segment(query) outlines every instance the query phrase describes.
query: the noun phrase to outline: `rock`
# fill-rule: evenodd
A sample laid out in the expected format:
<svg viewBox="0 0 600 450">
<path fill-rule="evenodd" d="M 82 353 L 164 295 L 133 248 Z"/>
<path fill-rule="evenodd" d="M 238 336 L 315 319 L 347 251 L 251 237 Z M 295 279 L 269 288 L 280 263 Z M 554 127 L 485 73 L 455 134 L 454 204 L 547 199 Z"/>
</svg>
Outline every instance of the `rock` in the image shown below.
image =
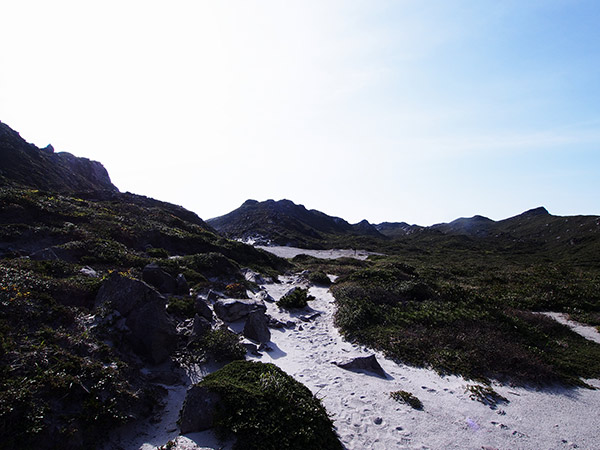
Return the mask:
<svg viewBox="0 0 600 450">
<path fill-rule="evenodd" d="M 30 259 L 39 261 L 50 260 L 55 261 L 60 259 L 56 253 L 53 248 L 44 248 L 46 249 L 42 249 L 35 252 L 30 255 Z"/>
<path fill-rule="evenodd" d="M 271 329 L 272 328 L 280 329 L 285 327 L 287 325 L 286 324 L 268 315 L 267 316 L 268 321 L 268 325 Z"/>
<path fill-rule="evenodd" d="M 248 281 L 258 284 L 265 284 L 265 281 L 260 274 L 248 268 L 244 268 L 246 269 L 242 269 L 242 275 L 243 273 L 245 279 Z"/>
<path fill-rule="evenodd" d="M 266 306 L 262 301 L 253 299 L 219 299 L 214 304 L 214 310 L 216 315 L 222 320 L 226 322 L 233 322 L 241 319 L 247 316 L 254 311 L 259 311 L 266 312 Z"/>
<path fill-rule="evenodd" d="M 81 269 L 80 268 L 80 273 L 82 273 L 82 274 L 92 278 L 98 278 L 99 276 L 97 272 L 95 270 L 88 266 L 86 266 Z"/>
<path fill-rule="evenodd" d="M 374 355 L 371 355 L 366 357 L 361 357 L 351 358 L 337 362 L 332 363 L 336 365 L 347 370 L 356 371 L 365 371 L 370 372 L 381 377 L 386 378 L 386 374 L 379 364 Z"/>
<path fill-rule="evenodd" d="M 195 304 L 195 310 L 201 317 L 205 318 L 209 322 L 213 320 L 213 313 L 211 309 L 206 302 L 201 296 L 197 296 Z"/>
<path fill-rule="evenodd" d="M 217 292 L 210 289 L 207 295 L 207 301 L 211 303 L 213 303 L 222 298 L 223 298 L 223 296 Z"/>
<path fill-rule="evenodd" d="M 178 285 L 175 279 L 161 268 L 156 263 L 152 263 L 145 266 L 142 273 L 142 280 L 155 287 L 159 292 L 164 293 L 176 294 L 178 291 Z"/>
<path fill-rule="evenodd" d="M 271 302 L 275 302 L 274 298 L 265 290 L 262 290 L 255 294 L 255 298 L 262 301 Z"/>
<path fill-rule="evenodd" d="M 182 274 L 178 274 L 175 280 L 176 284 L 176 293 L 179 295 L 188 295 L 190 290 L 189 285 L 184 275 Z"/>
<path fill-rule="evenodd" d="M 258 347 L 253 343 L 247 341 L 241 343 L 244 348 L 246 348 L 247 352 L 251 354 L 256 356 L 260 356 L 260 354 L 258 350 Z"/>
<path fill-rule="evenodd" d="M 300 317 L 300 319 L 304 322 L 309 322 L 321 316 L 321 312 L 317 312 L 311 315 L 303 316 Z"/>
<path fill-rule="evenodd" d="M 122 276 L 113 272 L 101 286 L 96 298 L 96 307 L 102 307 L 116 310 L 124 320 L 125 341 L 127 341 L 138 355 L 154 364 L 159 364 L 167 359 L 176 346 L 176 327 L 169 319 L 165 311 L 166 299 L 150 286 L 143 282 Z"/>
<path fill-rule="evenodd" d="M 211 323 L 205 318 L 197 314 L 196 314 L 194 318 L 191 336 L 191 339 L 196 339 L 204 336 L 207 332 L 211 330 Z"/>
<path fill-rule="evenodd" d="M 244 327 L 243 334 L 247 338 L 260 343 L 268 342 L 271 338 L 271 334 L 268 325 L 268 319 L 264 311 L 254 311 L 249 314 Z"/>
<path fill-rule="evenodd" d="M 203 431 L 212 427 L 214 423 L 215 415 L 217 407 L 221 401 L 220 395 L 202 386 L 194 385 L 187 391 L 186 396 L 180 415 L 180 428 L 181 434 Z"/>
</svg>

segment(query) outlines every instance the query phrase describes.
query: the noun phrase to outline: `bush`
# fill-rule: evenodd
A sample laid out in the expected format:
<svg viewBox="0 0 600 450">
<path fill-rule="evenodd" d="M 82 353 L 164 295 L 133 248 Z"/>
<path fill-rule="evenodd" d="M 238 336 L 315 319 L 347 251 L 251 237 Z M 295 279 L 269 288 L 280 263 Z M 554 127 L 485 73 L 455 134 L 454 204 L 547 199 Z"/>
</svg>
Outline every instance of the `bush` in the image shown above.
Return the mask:
<svg viewBox="0 0 600 450">
<path fill-rule="evenodd" d="M 307 289 L 295 288 L 295 289 L 283 296 L 277 303 L 279 307 L 287 309 L 305 308 L 307 306 L 307 302 L 315 299 L 315 297 L 309 295 Z"/>
<path fill-rule="evenodd" d="M 204 336 L 200 340 L 198 345 L 202 350 L 206 358 L 215 360 L 216 361 L 225 361 L 244 360 L 246 353 L 246 349 L 241 345 L 239 336 L 227 329 L 214 329 L 216 330 L 211 330 Z"/>
<path fill-rule="evenodd" d="M 469 393 L 470 398 L 473 400 L 478 401 L 486 405 L 490 406 L 490 408 L 495 409 L 498 403 L 509 403 L 508 399 L 499 394 L 495 391 L 489 386 L 473 385 L 467 385 L 465 389 L 465 393 Z"/>
<path fill-rule="evenodd" d="M 399 402 L 405 403 L 415 409 L 419 410 L 423 409 L 423 405 L 421 401 L 415 396 L 413 394 L 406 391 L 401 390 L 399 391 L 395 391 L 390 393 L 390 397 Z"/>
<path fill-rule="evenodd" d="M 333 424 L 321 402 L 312 394 L 310 390 L 274 365 L 245 361 L 236 361 L 213 373 L 206 376 L 200 384 L 220 395 L 224 404 L 217 410 L 216 425 L 222 435 L 233 434 L 238 439 L 234 448 L 238 450 L 261 450 L 278 449 L 301 450 L 310 449 L 341 450 L 342 447 L 333 429 Z"/>
<path fill-rule="evenodd" d="M 196 312 L 195 307 L 195 301 L 193 297 L 170 297 L 167 308 L 167 312 L 176 316 L 184 318 L 193 318 Z"/>
<path fill-rule="evenodd" d="M 325 272 L 321 271 L 315 271 L 310 273 L 308 277 L 310 282 L 316 285 L 325 286 L 329 286 L 332 284 L 330 279 Z"/>
</svg>

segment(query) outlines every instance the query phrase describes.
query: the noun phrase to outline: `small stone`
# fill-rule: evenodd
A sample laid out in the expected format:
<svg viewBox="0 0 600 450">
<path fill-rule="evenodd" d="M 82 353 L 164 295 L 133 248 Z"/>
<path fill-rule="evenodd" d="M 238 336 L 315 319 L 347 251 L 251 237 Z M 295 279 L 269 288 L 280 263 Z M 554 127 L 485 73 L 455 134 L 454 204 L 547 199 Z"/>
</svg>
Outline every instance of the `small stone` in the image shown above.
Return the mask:
<svg viewBox="0 0 600 450">
<path fill-rule="evenodd" d="M 380 425 L 383 421 L 384 420 L 380 417 L 376 417 L 374 420 L 374 422 L 376 425 Z"/>
</svg>

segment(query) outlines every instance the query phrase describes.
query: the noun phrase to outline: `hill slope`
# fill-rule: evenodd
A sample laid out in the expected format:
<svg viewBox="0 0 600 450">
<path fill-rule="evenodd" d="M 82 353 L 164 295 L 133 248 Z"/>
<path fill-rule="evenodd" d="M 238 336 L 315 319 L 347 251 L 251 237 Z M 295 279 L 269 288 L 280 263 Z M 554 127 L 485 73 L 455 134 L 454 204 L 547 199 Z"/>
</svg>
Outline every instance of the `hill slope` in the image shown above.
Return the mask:
<svg viewBox="0 0 600 450">
<path fill-rule="evenodd" d="M 0 185 L 17 185 L 59 192 L 97 190 L 119 191 L 111 182 L 108 173 L 101 163 L 84 158 L 76 157 L 69 153 L 64 152 L 56 153 L 51 145 L 39 150 L 35 145 L 26 142 L 19 134 L 4 123 L 0 122 Z"/>
<path fill-rule="evenodd" d="M 321 248 L 333 239 L 349 237 L 373 237 L 385 239 L 373 226 L 366 221 L 353 225 L 338 217 L 333 217 L 316 210 L 308 210 L 302 205 L 298 205 L 288 200 L 258 202 L 254 200 L 247 200 L 237 209 L 223 216 L 206 221 L 218 231 L 231 238 L 257 241 L 264 244 L 269 242 L 281 245 L 287 245 L 310 248 Z"/>
</svg>

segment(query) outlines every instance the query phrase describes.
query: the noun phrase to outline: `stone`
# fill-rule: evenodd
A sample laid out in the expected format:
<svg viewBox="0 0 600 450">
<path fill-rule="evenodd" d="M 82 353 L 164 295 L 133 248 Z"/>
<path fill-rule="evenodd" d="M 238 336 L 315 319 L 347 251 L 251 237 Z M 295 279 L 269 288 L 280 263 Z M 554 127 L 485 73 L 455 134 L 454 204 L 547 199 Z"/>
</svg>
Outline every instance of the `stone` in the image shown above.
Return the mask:
<svg viewBox="0 0 600 450">
<path fill-rule="evenodd" d="M 190 291 L 189 285 L 184 275 L 182 274 L 178 274 L 175 280 L 176 284 L 176 293 L 179 295 L 189 295 L 189 291 Z"/>
<path fill-rule="evenodd" d="M 258 273 L 250 269 L 246 268 L 247 269 L 242 269 L 242 275 L 243 273 L 245 279 L 248 281 L 258 284 L 265 284 L 265 281 L 262 276 Z"/>
<path fill-rule="evenodd" d="M 96 297 L 96 307 L 116 311 L 124 320 L 124 324 L 121 328 L 124 334 L 124 340 L 129 343 L 136 354 L 154 364 L 158 364 L 166 360 L 175 349 L 177 337 L 175 324 L 168 318 L 165 307 L 166 299 L 150 286 L 141 281 L 122 276 L 114 272 L 103 282 Z"/>
<path fill-rule="evenodd" d="M 265 290 L 262 290 L 255 294 L 255 298 L 262 301 L 274 303 L 275 301 L 273 297 Z"/>
<path fill-rule="evenodd" d="M 203 336 L 211 330 L 211 323 L 205 318 L 197 314 L 196 314 L 194 318 L 191 336 L 192 339 L 196 339 Z"/>
<path fill-rule="evenodd" d="M 145 266 L 142 272 L 142 277 L 143 281 L 155 287 L 159 292 L 169 294 L 176 294 L 178 290 L 178 285 L 175 279 L 161 268 L 156 263 L 152 263 Z"/>
<path fill-rule="evenodd" d="M 180 415 L 179 421 L 181 434 L 204 431 L 213 427 L 217 407 L 221 401 L 221 396 L 217 393 L 213 392 L 202 386 L 194 385 L 187 391 L 186 396 Z"/>
<path fill-rule="evenodd" d="M 264 311 L 258 311 L 258 310 L 250 313 L 247 318 L 243 331 L 243 335 L 249 339 L 261 343 L 269 342 L 271 338 L 271 333 L 268 327 L 268 319 Z"/>
<path fill-rule="evenodd" d="M 332 363 L 336 365 L 341 368 L 352 371 L 365 371 L 370 372 L 374 374 L 383 378 L 386 378 L 386 374 L 379 364 L 374 354 L 369 356 L 363 357 L 350 358 L 336 362 Z"/>
<path fill-rule="evenodd" d="M 317 312 L 310 315 L 301 316 L 300 319 L 301 320 L 304 322 L 308 322 L 312 321 L 317 318 L 321 316 L 321 312 Z"/>
<path fill-rule="evenodd" d="M 86 266 L 80 269 L 80 273 L 89 277 L 94 278 L 98 278 L 99 276 L 97 272 L 95 270 L 88 266 Z"/>
<path fill-rule="evenodd" d="M 207 295 L 207 301 L 211 303 L 213 303 L 222 298 L 223 298 L 223 296 L 217 292 L 210 289 Z"/>
<path fill-rule="evenodd" d="M 262 301 L 254 299 L 219 299 L 214 304 L 214 312 L 220 319 L 226 322 L 233 322 L 244 318 L 254 311 L 259 311 L 266 312 L 266 306 Z"/>
<path fill-rule="evenodd" d="M 209 322 L 213 320 L 213 311 L 206 302 L 201 296 L 197 296 L 195 304 L 195 310 L 197 314 L 204 318 Z"/>
</svg>

